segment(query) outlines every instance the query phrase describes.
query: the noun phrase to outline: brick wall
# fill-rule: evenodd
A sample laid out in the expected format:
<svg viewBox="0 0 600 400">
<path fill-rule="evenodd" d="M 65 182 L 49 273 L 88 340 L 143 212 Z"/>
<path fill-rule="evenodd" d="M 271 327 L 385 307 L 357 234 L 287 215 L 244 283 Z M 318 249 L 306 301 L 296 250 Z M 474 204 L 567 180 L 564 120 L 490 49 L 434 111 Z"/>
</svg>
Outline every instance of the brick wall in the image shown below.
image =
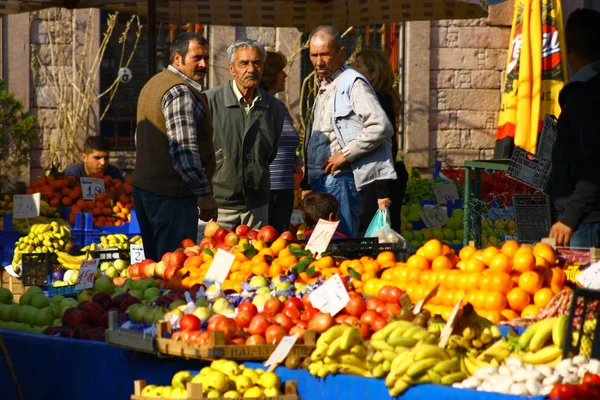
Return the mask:
<svg viewBox="0 0 600 400">
<path fill-rule="evenodd" d="M 463 165 L 465 160 L 492 158 L 501 96 L 501 88 L 509 43 L 510 27 L 512 22 L 513 2 L 509 2 L 490 7 L 490 15 L 486 18 L 475 20 L 457 20 L 435 21 L 431 22 L 430 89 L 430 130 L 431 144 L 436 150 L 437 159 L 448 165 L 457 166 Z"/>
</svg>

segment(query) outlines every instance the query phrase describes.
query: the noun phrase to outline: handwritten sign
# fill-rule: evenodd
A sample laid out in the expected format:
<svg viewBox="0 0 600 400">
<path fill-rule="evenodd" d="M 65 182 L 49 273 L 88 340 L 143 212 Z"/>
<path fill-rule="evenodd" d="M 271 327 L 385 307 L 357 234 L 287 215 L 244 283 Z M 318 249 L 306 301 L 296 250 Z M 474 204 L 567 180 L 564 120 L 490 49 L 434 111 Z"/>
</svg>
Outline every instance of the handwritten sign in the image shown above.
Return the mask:
<svg viewBox="0 0 600 400">
<path fill-rule="evenodd" d="M 208 286 L 216 282 L 220 284 L 226 279 L 228 274 L 235 259 L 234 255 L 222 249 L 218 249 L 207 272 L 203 281 L 204 284 Z"/>
<path fill-rule="evenodd" d="M 432 185 L 432 189 L 438 203 L 439 204 L 446 205 L 448 200 L 454 201 L 459 199 L 458 191 L 455 184 L 449 183 L 451 184 L 438 184 Z"/>
<path fill-rule="evenodd" d="M 427 295 L 425 298 L 418 302 L 413 310 L 413 314 L 417 314 L 422 310 L 423 306 L 437 294 L 440 286 L 440 284 L 437 284 Z"/>
<path fill-rule="evenodd" d="M 264 364 L 266 366 L 275 366 L 283 361 L 287 356 L 296 342 L 299 336 L 297 333 L 293 335 L 284 337 Z"/>
<path fill-rule="evenodd" d="M 13 219 L 19 219 L 34 218 L 40 215 L 40 206 L 41 196 L 39 192 L 34 194 L 26 195 L 13 195 Z"/>
<path fill-rule="evenodd" d="M 460 307 L 464 297 L 464 294 L 454 307 L 448 319 L 446 324 L 441 332 L 440 337 L 439 347 L 444 348 L 446 347 L 447 343 L 452 332 L 455 321 L 459 311 L 460 311 Z"/>
<path fill-rule="evenodd" d="M 600 263 L 596 263 L 591 265 L 582 272 L 577 275 L 576 278 L 577 282 L 581 284 L 585 288 L 595 290 L 600 290 Z"/>
<path fill-rule="evenodd" d="M 80 268 L 75 285 L 75 290 L 80 290 L 87 289 L 93 287 L 95 276 L 97 270 L 99 265 L 100 259 L 92 259 L 83 261 Z"/>
<path fill-rule="evenodd" d="M 82 198 L 86 200 L 94 200 L 97 194 L 104 194 L 105 192 L 104 180 L 102 179 L 95 178 L 81 177 L 80 179 L 82 194 Z"/>
<path fill-rule="evenodd" d="M 133 264 L 139 263 L 144 260 L 145 260 L 145 256 L 144 249 L 143 245 L 139 245 L 131 244 L 130 247 L 130 263 Z"/>
<path fill-rule="evenodd" d="M 329 313 L 333 317 L 346 306 L 350 299 L 346 289 L 339 275 L 335 274 L 323 284 L 312 292 L 309 296 L 309 300 L 314 307 L 325 313 Z"/>
<path fill-rule="evenodd" d="M 448 221 L 448 217 L 446 211 L 442 208 L 438 206 L 433 207 L 427 207 L 422 210 L 419 214 L 421 219 L 427 228 L 433 229 L 441 227 L 445 225 Z"/>
<path fill-rule="evenodd" d="M 305 248 L 310 251 L 319 255 L 327 250 L 332 238 L 336 231 L 340 221 L 328 221 L 320 218 L 312 233 Z"/>
</svg>

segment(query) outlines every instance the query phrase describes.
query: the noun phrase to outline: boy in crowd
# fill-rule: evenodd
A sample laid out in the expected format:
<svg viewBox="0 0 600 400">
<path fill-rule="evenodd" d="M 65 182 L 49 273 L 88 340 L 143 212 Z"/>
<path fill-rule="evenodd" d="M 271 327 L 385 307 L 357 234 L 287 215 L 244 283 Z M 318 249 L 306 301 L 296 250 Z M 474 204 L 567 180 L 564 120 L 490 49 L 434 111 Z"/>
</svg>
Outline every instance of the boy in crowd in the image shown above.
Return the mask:
<svg viewBox="0 0 600 400">
<path fill-rule="evenodd" d="M 339 203 L 335 196 L 331 194 L 323 192 L 312 192 L 307 195 L 303 201 L 303 216 L 307 229 L 304 234 L 307 241 L 313 232 L 316 225 L 320 219 L 331 221 L 339 221 Z M 347 236 L 336 230 L 333 239 L 347 239 Z"/>
<path fill-rule="evenodd" d="M 91 136 L 86 139 L 81 156 L 82 162 L 68 166 L 64 171 L 66 176 L 73 176 L 78 178 L 83 177 L 92 177 L 98 175 L 106 175 L 119 180 L 124 181 L 123 177 L 119 168 L 109 163 L 110 149 L 109 145 L 102 137 L 96 136 Z"/>
</svg>

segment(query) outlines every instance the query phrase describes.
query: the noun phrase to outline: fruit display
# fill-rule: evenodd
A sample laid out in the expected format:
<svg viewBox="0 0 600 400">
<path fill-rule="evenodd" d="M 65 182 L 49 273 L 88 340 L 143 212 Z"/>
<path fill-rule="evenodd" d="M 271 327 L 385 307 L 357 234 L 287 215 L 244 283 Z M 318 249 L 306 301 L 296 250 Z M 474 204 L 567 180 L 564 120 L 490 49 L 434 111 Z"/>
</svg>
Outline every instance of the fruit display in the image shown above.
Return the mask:
<svg viewBox="0 0 600 400">
<path fill-rule="evenodd" d="M 18 239 L 15 245 L 14 254 L 12 262 L 12 266 L 16 272 L 20 272 L 20 265 L 22 257 L 21 253 L 54 253 L 58 251 L 70 251 L 73 246 L 71 242 L 71 233 L 68 225 L 61 225 L 56 220 L 50 223 L 38 224 L 32 225 L 28 234 Z"/>
<path fill-rule="evenodd" d="M 124 183 L 109 176 L 93 176 L 104 180 L 105 193 L 96 195 L 94 200 L 83 200 L 80 183 L 76 177 L 50 174 L 52 175 L 42 175 L 28 187 L 26 194 L 39 193 L 47 196 L 49 205 L 55 207 L 63 206 L 70 207 L 69 221 L 71 225 L 75 224 L 75 215 L 79 212 L 93 214 L 93 226 L 120 226 L 129 221 L 131 217 L 131 210 L 133 203 L 132 189 L 130 178 Z"/>
<path fill-rule="evenodd" d="M 414 248 L 418 248 L 430 239 L 435 238 L 447 244 L 453 244 L 458 245 L 462 244 L 463 232 L 463 220 L 464 212 L 461 208 L 453 210 L 451 215 L 445 224 L 434 229 L 424 227 L 416 230 L 415 226 L 421 221 L 420 213 L 424 210 L 420 204 L 408 204 L 402 206 L 401 212 L 402 214 L 402 229 L 400 233 L 402 237 L 409 241 Z"/>
<path fill-rule="evenodd" d="M 32 286 L 20 298 L 18 303 L 14 303 L 12 294 L 8 289 L 0 287 L 0 328 L 33 333 L 43 333 L 46 328 L 54 324 L 60 316 L 61 306 L 60 298 L 50 302 L 39 287 Z"/>
<path fill-rule="evenodd" d="M 12 219 L 12 230 L 20 231 L 24 234 L 29 234 L 30 226 L 36 224 L 42 224 L 49 223 L 55 220 L 61 224 L 67 224 L 67 222 L 61 219 L 58 210 L 54 207 L 50 206 L 43 198 L 40 202 L 40 209 L 39 216 L 27 219 Z M 0 201 L 0 216 L 7 214 L 12 214 L 13 210 L 13 203 L 11 195 L 4 195 Z M 4 219 L 0 217 L 0 230 L 4 229 Z"/>
<path fill-rule="evenodd" d="M 188 398 L 187 384 L 201 385 L 203 398 L 244 398 L 274 397 L 279 396 L 284 392 L 281 380 L 276 373 L 248 367 L 231 360 L 220 359 L 214 361 L 208 366 L 203 368 L 198 372 L 185 370 L 175 373 L 172 378 L 170 386 L 145 385 L 141 391 L 140 395 L 149 398 L 165 398 L 169 399 L 182 398 Z"/>
</svg>

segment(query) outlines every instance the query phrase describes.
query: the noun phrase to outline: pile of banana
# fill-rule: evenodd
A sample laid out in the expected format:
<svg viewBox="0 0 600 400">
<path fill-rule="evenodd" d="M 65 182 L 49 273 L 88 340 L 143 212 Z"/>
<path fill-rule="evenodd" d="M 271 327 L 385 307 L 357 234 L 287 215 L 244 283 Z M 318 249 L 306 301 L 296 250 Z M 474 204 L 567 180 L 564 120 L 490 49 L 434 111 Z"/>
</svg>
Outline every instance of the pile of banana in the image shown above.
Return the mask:
<svg viewBox="0 0 600 400">
<path fill-rule="evenodd" d="M 562 315 L 558 317 L 545 319 L 535 323 L 527 328 L 521 335 L 518 343 L 520 350 L 525 353 L 511 355 L 522 358 L 523 362 L 534 365 L 545 364 L 552 365 L 558 363 L 562 358 L 562 352 L 566 337 L 566 331 L 568 320 L 568 315 Z M 589 348 L 591 352 L 591 339 L 590 338 Z M 582 349 L 584 343 L 582 341 Z M 589 336 L 585 335 L 584 338 Z"/>
<path fill-rule="evenodd" d="M 390 371 L 385 380 L 385 384 L 389 389 L 389 393 L 391 397 L 395 397 L 407 390 L 410 386 L 425 383 L 432 383 L 446 385 L 451 385 L 457 382 L 463 381 L 467 376 L 461 369 L 459 356 L 451 357 L 446 350 L 434 344 L 422 343 L 418 343 L 409 351 L 401 353 L 392 361 Z"/>
<path fill-rule="evenodd" d="M 335 325 L 322 334 L 317 341 L 315 349 L 310 357 L 311 362 L 308 366 L 309 373 L 314 376 L 323 377 L 329 374 L 334 374 L 341 373 L 369 377 L 371 376 L 368 368 L 367 359 L 367 349 L 363 341 L 360 330 L 354 327 L 350 327 L 345 325 Z"/>
<path fill-rule="evenodd" d="M 114 234 L 104 235 L 100 237 L 100 243 L 94 243 L 81 249 L 84 251 L 90 251 L 106 249 L 114 249 L 129 250 L 130 243 L 137 244 L 137 243 L 130 242 L 129 238 L 124 234 L 120 233 L 118 234 Z M 141 241 L 141 238 L 138 234 L 136 237 L 132 238 Z"/>
<path fill-rule="evenodd" d="M 88 251 L 87 253 L 75 256 L 68 253 L 67 252 L 57 251 L 58 260 L 65 269 L 70 270 L 79 270 L 83 261 L 91 259 L 91 255 Z"/>
<path fill-rule="evenodd" d="M 31 226 L 30 231 L 27 236 L 20 237 L 15 244 L 14 254 L 12 264 L 15 271 L 20 272 L 20 263 L 22 259 L 22 253 L 43 253 L 61 251 L 70 251 L 73 246 L 71 242 L 71 233 L 68 226 L 62 225 L 55 221 L 45 224 L 35 224 Z"/>
</svg>

